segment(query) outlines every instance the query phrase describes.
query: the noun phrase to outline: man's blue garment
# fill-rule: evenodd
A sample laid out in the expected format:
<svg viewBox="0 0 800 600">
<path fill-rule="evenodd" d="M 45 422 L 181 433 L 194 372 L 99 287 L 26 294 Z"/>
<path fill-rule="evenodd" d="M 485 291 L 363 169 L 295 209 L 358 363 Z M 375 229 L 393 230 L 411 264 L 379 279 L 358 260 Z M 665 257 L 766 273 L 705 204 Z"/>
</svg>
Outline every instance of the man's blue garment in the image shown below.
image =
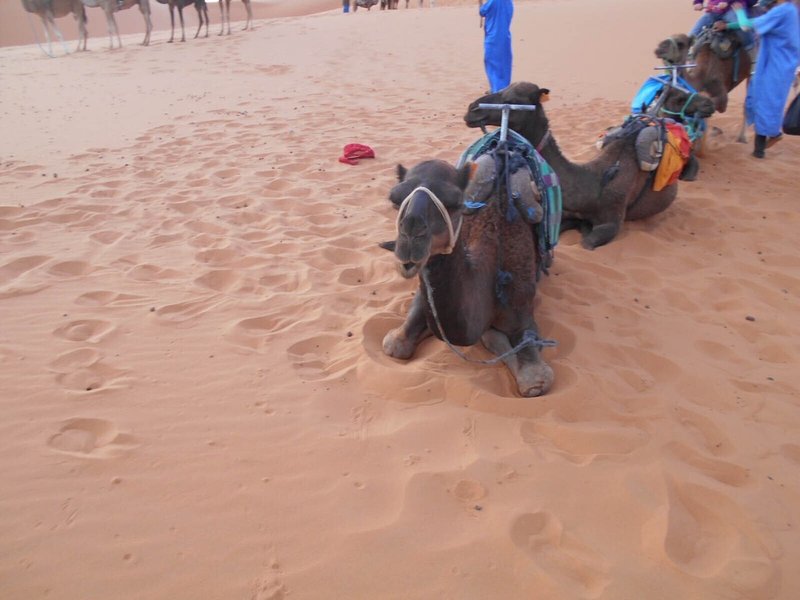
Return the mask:
<svg viewBox="0 0 800 600">
<path fill-rule="evenodd" d="M 785 103 L 793 81 L 796 68 L 800 62 L 800 15 L 797 8 L 793 2 L 785 2 L 770 10 L 764 15 L 750 20 L 751 25 L 759 35 L 761 44 L 755 72 L 749 86 L 745 103 L 747 122 L 754 125 L 757 134 L 773 137 L 780 135 Z"/>
<path fill-rule="evenodd" d="M 511 82 L 512 60 L 512 48 L 510 26 L 513 15 L 514 9 L 512 0 L 489 0 L 480 7 L 480 15 L 485 18 L 484 60 L 486 73 L 490 84 L 492 94 L 508 86 Z"/>
</svg>

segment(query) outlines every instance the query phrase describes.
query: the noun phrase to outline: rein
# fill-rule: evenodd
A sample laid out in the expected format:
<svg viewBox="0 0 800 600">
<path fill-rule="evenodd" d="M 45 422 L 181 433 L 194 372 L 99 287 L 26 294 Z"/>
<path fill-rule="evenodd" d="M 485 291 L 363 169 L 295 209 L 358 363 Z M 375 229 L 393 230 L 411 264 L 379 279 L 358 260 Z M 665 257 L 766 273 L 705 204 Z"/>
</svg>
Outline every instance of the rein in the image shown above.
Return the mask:
<svg viewBox="0 0 800 600">
<path fill-rule="evenodd" d="M 433 191 L 423 186 L 418 186 L 408 194 L 408 195 L 402 202 L 399 207 L 396 223 L 396 230 L 399 235 L 400 231 L 400 224 L 405 215 L 408 205 L 415 194 L 419 191 L 425 192 L 434 205 L 439 211 L 447 226 L 449 237 L 449 242 L 447 247 L 441 254 L 451 254 L 458 238 L 463 221 L 463 216 L 459 221 L 458 226 L 454 229 L 452 221 L 446 208 Z"/>
<path fill-rule="evenodd" d="M 688 96 L 686 101 L 683 106 L 679 112 L 671 111 L 667 109 L 662 107 L 661 111 L 666 114 L 678 116 L 682 119 L 686 118 L 685 112 L 694 98 L 698 95 L 695 91 Z"/>
<path fill-rule="evenodd" d="M 430 283 L 428 273 L 427 265 L 420 273 L 426 288 L 426 297 L 429 305 L 436 325 L 443 340 L 452 351 L 465 361 L 487 365 L 494 365 L 517 353 L 527 346 L 533 346 L 539 348 L 556 346 L 557 342 L 554 340 L 540 338 L 534 330 L 526 330 L 523 334 L 523 338 L 516 346 L 492 359 L 483 360 L 470 358 L 451 343 L 445 334 L 436 309 L 433 297 L 433 289 Z"/>
</svg>

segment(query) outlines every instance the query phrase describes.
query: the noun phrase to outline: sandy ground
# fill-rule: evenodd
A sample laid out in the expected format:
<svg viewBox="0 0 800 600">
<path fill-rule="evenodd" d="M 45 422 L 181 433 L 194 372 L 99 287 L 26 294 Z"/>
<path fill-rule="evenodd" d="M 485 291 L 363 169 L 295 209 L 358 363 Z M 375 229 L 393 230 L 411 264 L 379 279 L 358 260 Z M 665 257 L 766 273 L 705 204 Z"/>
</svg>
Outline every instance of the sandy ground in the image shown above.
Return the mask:
<svg viewBox="0 0 800 600">
<path fill-rule="evenodd" d="M 507 369 L 466 364 L 438 341 L 429 339 L 410 362 L 395 361 L 381 354 L 382 337 L 403 319 L 416 285 L 397 276 L 391 256 L 375 243 L 392 238 L 395 213 L 386 198 L 396 166 L 435 157 L 453 162 L 477 134 L 462 124 L 466 105 L 486 90 L 478 16 L 473 3 L 438 1 L 435 9 L 308 14 L 259 20 L 252 32 L 167 45 L 168 31 L 156 31 L 151 47 L 140 47 L 141 31 L 124 36 L 122 50 L 108 51 L 101 30 L 87 52 L 48 60 L 34 44 L 0 50 L 0 469 L 0 597 L 4 599 L 507 599 L 790 600 L 800 597 L 800 399 L 800 307 L 797 189 L 800 140 L 787 138 L 759 162 L 733 140 L 743 95 L 737 90 L 729 113 L 711 118 L 722 130 L 695 183 L 681 183 L 675 204 L 654 219 L 626 224 L 616 241 L 593 252 L 581 248 L 576 232 L 563 234 L 552 273 L 539 287 L 534 313 L 544 335 L 560 342 L 543 354 L 555 371 L 555 387 L 541 399 L 519 399 Z M 514 24 L 515 78 L 551 88 L 548 116 L 562 149 L 577 162 L 592 157 L 597 133 L 623 120 L 631 97 L 656 63 L 651 52 L 660 38 L 689 28 L 695 16 L 685 1 L 543 0 L 517 3 Z M 369 143 L 377 157 L 352 167 L 336 161 L 348 142 Z"/>
</svg>

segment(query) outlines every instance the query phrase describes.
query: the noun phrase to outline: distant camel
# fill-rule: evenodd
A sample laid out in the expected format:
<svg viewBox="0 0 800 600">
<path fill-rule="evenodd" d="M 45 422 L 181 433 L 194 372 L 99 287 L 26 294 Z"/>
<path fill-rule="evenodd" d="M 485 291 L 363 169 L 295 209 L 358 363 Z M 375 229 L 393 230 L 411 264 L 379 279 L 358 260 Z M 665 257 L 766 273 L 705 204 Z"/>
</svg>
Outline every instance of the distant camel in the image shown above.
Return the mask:
<svg viewBox="0 0 800 600">
<path fill-rule="evenodd" d="M 230 22 L 230 4 L 231 0 L 219 0 L 220 10 L 221 10 L 222 28 L 219 35 L 223 35 L 226 21 L 227 21 L 228 29 L 227 33 L 231 35 Z M 247 21 L 243 30 L 248 30 L 251 26 L 253 15 L 252 13 L 251 0 L 242 0 L 245 6 L 247 13 Z"/>
<path fill-rule="evenodd" d="M 65 53 L 69 53 L 64 42 L 63 36 L 55 23 L 54 19 L 62 17 L 72 13 L 78 23 L 79 31 L 79 37 L 77 51 L 86 50 L 87 31 L 86 26 L 86 15 L 84 7 L 80 0 L 22 0 L 23 8 L 29 13 L 37 14 L 42 21 L 48 46 L 48 55 L 53 57 L 50 33 L 50 27 L 61 43 Z"/>
<path fill-rule="evenodd" d="M 709 31 L 700 34 L 692 49 L 692 40 L 686 34 L 676 34 L 659 43 L 655 50 L 655 55 L 666 63 L 675 65 L 686 64 L 688 60 L 694 60 L 696 66 L 688 70 L 683 76 L 698 92 L 706 92 L 714 102 L 716 111 L 722 113 L 726 112 L 728 101 L 728 93 L 744 81 L 749 81 L 752 65 L 750 54 L 742 47 L 733 33 L 716 33 Z M 727 40 L 733 50 L 721 55 L 714 49 L 720 47 L 720 40 Z M 736 141 L 746 142 L 746 124 L 744 118 Z M 690 50 L 694 55 L 693 59 Z"/>
<path fill-rule="evenodd" d="M 161 4 L 166 4 L 169 6 L 171 22 L 171 36 L 167 43 L 172 43 L 174 40 L 174 31 L 175 27 L 174 14 L 174 9 L 178 10 L 181 26 L 182 34 L 181 41 L 185 43 L 185 32 L 183 14 L 183 8 L 193 4 L 197 10 L 199 22 L 197 31 L 194 38 L 198 37 L 204 23 L 206 26 L 206 33 L 205 37 L 208 37 L 208 32 L 209 20 L 206 0 L 156 0 Z"/>
<path fill-rule="evenodd" d="M 149 44 L 152 27 L 151 14 L 149 0 L 81 0 L 84 6 L 91 8 L 96 7 L 102 7 L 106 17 L 110 41 L 110 49 L 114 48 L 113 36 L 116 35 L 119 47 L 122 46 L 118 28 L 115 18 L 114 13 L 119 10 L 123 10 L 138 5 L 145 20 L 146 32 L 142 45 L 147 46 Z"/>
</svg>

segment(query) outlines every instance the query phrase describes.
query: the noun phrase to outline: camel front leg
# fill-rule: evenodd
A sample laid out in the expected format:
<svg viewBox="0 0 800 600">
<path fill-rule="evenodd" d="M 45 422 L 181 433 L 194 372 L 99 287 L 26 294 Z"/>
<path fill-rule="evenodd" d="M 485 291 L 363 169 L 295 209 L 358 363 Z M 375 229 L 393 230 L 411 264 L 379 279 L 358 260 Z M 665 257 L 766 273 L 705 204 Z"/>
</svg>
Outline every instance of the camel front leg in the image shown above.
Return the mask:
<svg viewBox="0 0 800 600">
<path fill-rule="evenodd" d="M 202 28 L 203 22 L 203 17 L 202 10 L 200 6 L 201 5 L 196 5 L 196 8 L 198 16 L 198 28 L 194 37 L 196 40 L 199 35 Z"/>
<path fill-rule="evenodd" d="M 174 11 L 175 7 L 174 4 L 170 3 L 169 8 L 170 12 L 171 26 L 171 36 L 169 40 L 168 39 L 168 43 L 173 43 L 174 39 L 174 32 L 175 26 Z"/>
<path fill-rule="evenodd" d="M 251 0 L 243 0 L 246 9 L 247 15 L 246 25 L 243 30 L 245 31 L 251 28 L 252 21 L 253 17 L 252 11 Z"/>
<path fill-rule="evenodd" d="M 220 11 L 221 19 L 221 29 L 218 35 L 223 35 L 224 33 L 225 21 L 225 15 L 224 0 L 219 0 Z"/>
<path fill-rule="evenodd" d="M 81 5 L 81 13 L 74 16 L 78 23 L 78 27 L 79 37 L 77 51 L 86 51 L 88 38 L 87 23 L 85 8 Z"/>
<path fill-rule="evenodd" d="M 185 25 L 182 11 L 184 7 L 180 6 L 178 8 L 178 12 L 181 26 L 182 34 L 181 42 L 185 42 L 186 41 L 185 34 Z"/>
<path fill-rule="evenodd" d="M 55 22 L 53 13 L 51 11 L 47 11 L 47 17 L 48 21 L 53 29 L 54 33 L 60 42 L 64 51 L 65 55 L 69 53 L 68 49 L 65 43 L 63 36 L 60 31 Z M 78 50 L 80 49 L 80 39 L 79 41 Z"/>
<path fill-rule="evenodd" d="M 428 326 L 424 309 L 425 304 L 421 287 L 414 298 L 405 321 L 403 325 L 387 333 L 383 340 L 383 350 L 385 354 L 394 358 L 403 359 L 411 358 L 419 344 L 433 333 Z"/>
<path fill-rule="evenodd" d="M 609 242 L 614 239 L 621 229 L 622 219 L 616 221 L 603 223 L 593 226 L 590 232 L 585 235 L 582 239 L 582 246 L 587 249 L 592 250 Z"/>
<path fill-rule="evenodd" d="M 52 49 L 52 43 L 48 25 L 45 14 L 40 16 L 42 23 L 48 48 L 47 53 L 50 58 L 54 57 Z"/>
<path fill-rule="evenodd" d="M 742 108 L 742 120 L 740 129 L 737 138 L 737 142 L 745 144 L 747 143 L 747 138 L 746 131 L 747 125 L 746 108 Z M 747 90 L 748 92 L 751 80 L 748 77 L 747 84 Z"/>
<path fill-rule="evenodd" d="M 541 357 L 539 350 L 532 346 L 526 346 L 518 352 L 505 357 L 502 361 L 509 369 L 516 380 L 519 392 L 524 397 L 536 397 L 544 394 L 551 388 L 554 378 L 554 374 L 552 369 Z M 500 356 L 512 350 L 512 341 L 516 344 L 520 342 L 525 332 L 514 335 L 511 340 L 505 333 L 491 327 L 483 335 L 481 339 L 484 346 L 496 356 Z M 532 330 L 536 332 L 535 323 Z"/>
<path fill-rule="evenodd" d="M 145 19 L 146 31 L 145 37 L 142 43 L 143 46 L 147 46 L 149 45 L 152 28 L 152 23 L 150 11 L 149 4 L 148 0 L 140 0 L 139 7 L 144 19 Z"/>
<path fill-rule="evenodd" d="M 114 50 L 113 32 L 113 28 L 112 24 L 113 18 L 113 10 L 111 2 L 116 2 L 116 0 L 110 0 L 110 2 L 106 3 L 103 7 L 107 22 L 107 29 L 109 37 L 109 49 Z"/>
</svg>

